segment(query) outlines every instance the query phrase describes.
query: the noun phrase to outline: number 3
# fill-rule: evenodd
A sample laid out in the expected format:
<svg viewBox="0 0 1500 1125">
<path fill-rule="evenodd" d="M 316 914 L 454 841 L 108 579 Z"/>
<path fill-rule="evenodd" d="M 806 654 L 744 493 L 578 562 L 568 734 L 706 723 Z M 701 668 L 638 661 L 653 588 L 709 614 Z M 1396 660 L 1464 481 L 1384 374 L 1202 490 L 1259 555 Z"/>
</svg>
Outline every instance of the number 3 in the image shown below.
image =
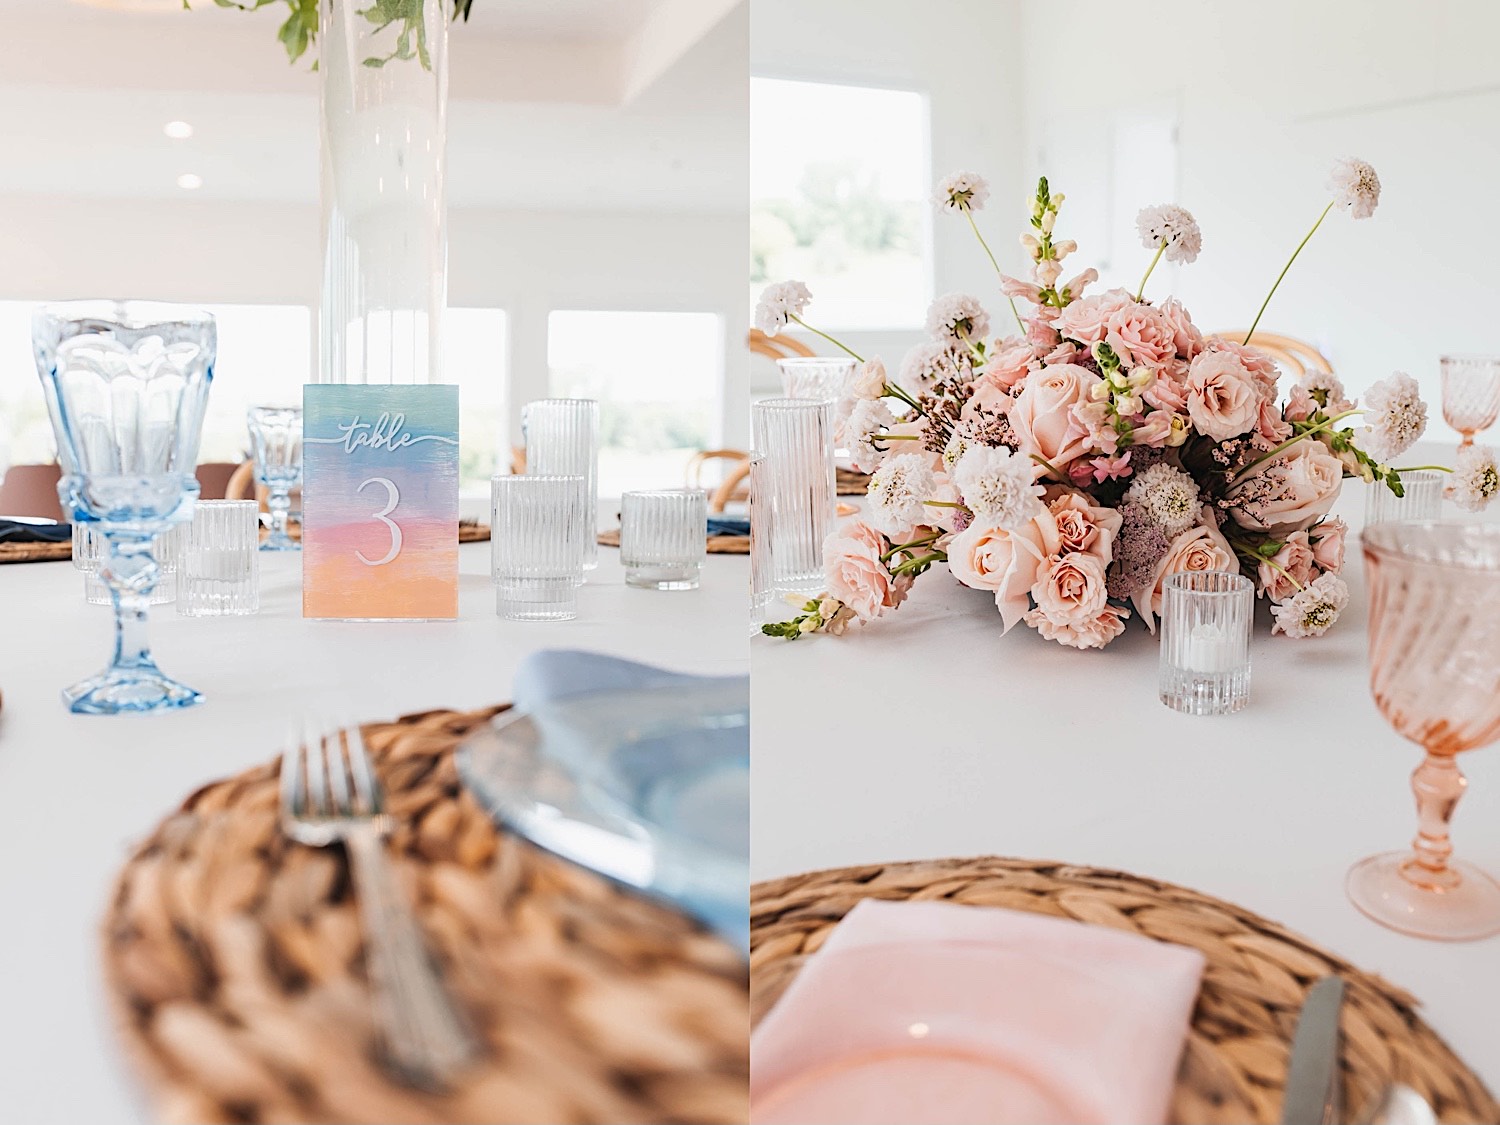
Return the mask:
<svg viewBox="0 0 1500 1125">
<path fill-rule="evenodd" d="M 394 482 L 384 477 L 373 477 L 362 482 L 357 491 L 362 492 L 367 486 L 378 483 L 386 488 L 388 502 L 382 511 L 373 514 L 373 518 L 385 524 L 391 534 L 391 545 L 386 555 L 378 560 L 367 559 L 362 552 L 356 550 L 357 559 L 368 566 L 380 566 L 391 562 L 399 555 L 403 542 L 402 529 L 389 516 L 397 507 L 400 501 L 400 494 Z"/>
</svg>

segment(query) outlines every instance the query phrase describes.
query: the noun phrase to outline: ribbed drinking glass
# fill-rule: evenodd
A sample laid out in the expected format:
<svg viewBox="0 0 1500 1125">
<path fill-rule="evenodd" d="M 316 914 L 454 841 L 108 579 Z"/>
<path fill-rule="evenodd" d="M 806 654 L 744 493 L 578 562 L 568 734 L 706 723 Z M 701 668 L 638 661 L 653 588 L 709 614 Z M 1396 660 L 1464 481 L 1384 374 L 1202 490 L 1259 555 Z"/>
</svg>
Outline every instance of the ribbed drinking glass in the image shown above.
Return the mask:
<svg viewBox="0 0 1500 1125">
<path fill-rule="evenodd" d="M 784 394 L 786 398 L 837 402 L 847 394 L 854 375 L 855 365 L 853 359 L 822 357 L 791 357 L 777 360 L 782 380 Z"/>
<path fill-rule="evenodd" d="M 1441 517 L 1444 474 L 1435 471 L 1421 470 L 1400 473 L 1404 496 L 1398 497 L 1383 482 L 1374 482 L 1366 486 L 1366 502 L 1365 527 L 1374 526 L 1384 522 L 1414 520 L 1436 520 Z"/>
<path fill-rule="evenodd" d="M 581 582 L 585 543 L 596 539 L 589 515 L 587 480 L 581 475 L 531 475 L 497 476 L 492 479 L 492 573 L 496 588 L 496 612 L 500 617 L 517 620 L 562 620 L 576 618 L 577 589 Z"/>
<path fill-rule="evenodd" d="M 249 615 L 258 612 L 259 504 L 252 500 L 198 501 L 189 527 L 178 573 L 178 613 L 193 617 Z"/>
<path fill-rule="evenodd" d="M 707 494 L 699 489 L 627 491 L 622 495 L 620 557 L 628 585 L 657 590 L 682 590 L 698 588 L 706 550 Z"/>
<path fill-rule="evenodd" d="M 103 537 L 96 531 L 96 525 L 75 522 L 72 526 L 73 536 L 73 566 L 84 573 L 85 601 L 90 604 L 107 605 L 112 604 L 112 594 L 97 572 L 104 548 Z M 187 523 L 178 523 L 152 540 L 152 555 L 158 566 L 158 581 L 149 598 L 149 605 L 173 604 L 176 600 L 176 576 L 187 529 Z"/>
<path fill-rule="evenodd" d="M 774 593 L 770 534 L 772 506 L 765 457 L 757 451 L 751 451 L 750 458 L 748 515 L 750 527 L 750 630 L 752 636 L 758 634 L 767 617 L 767 611 Z"/>
<path fill-rule="evenodd" d="M 147 711 L 192 705 L 202 700 L 196 691 L 162 673 L 151 655 L 146 634 L 149 602 L 161 572 L 151 548 L 155 537 L 183 519 L 198 492 L 195 465 L 216 355 L 215 318 L 202 310 L 144 302 L 85 301 L 38 309 L 33 319 L 34 354 L 55 435 L 63 473 L 58 492 L 71 521 L 94 525 L 106 541 L 97 572 L 111 591 L 117 621 L 114 652 L 108 669 L 63 691 L 63 700 L 71 711 L 100 714 Z"/>
<path fill-rule="evenodd" d="M 302 484 L 302 449 L 303 415 L 301 408 L 260 406 L 248 409 L 247 420 L 256 480 L 267 489 L 267 505 L 270 517 L 269 535 L 259 549 L 269 551 L 300 551 L 300 543 L 287 533 L 292 490 Z"/>
<path fill-rule="evenodd" d="M 1462 436 L 1460 448 L 1472 445 L 1475 435 L 1491 427 L 1500 415 L 1500 357 L 1472 355 L 1457 355 L 1441 357 L 1442 408 L 1445 421 Z"/>
<path fill-rule="evenodd" d="M 586 522 L 590 533 L 584 546 L 583 570 L 592 570 L 598 566 L 597 543 L 594 534 L 597 530 L 599 419 L 599 402 L 591 399 L 545 399 L 527 403 L 522 413 L 527 475 L 582 476 L 585 483 Z"/>
<path fill-rule="evenodd" d="M 1170 708 L 1193 715 L 1229 714 L 1243 709 L 1248 699 L 1250 672 L 1249 642 L 1254 610 L 1254 583 L 1240 574 L 1214 571 L 1189 571 L 1169 576 L 1163 586 L 1162 634 L 1160 644 L 1160 700 Z"/>
<path fill-rule="evenodd" d="M 778 398 L 755 403 L 752 409 L 753 441 L 765 460 L 761 475 L 769 502 L 759 508 L 769 531 L 773 589 L 777 592 L 815 593 L 823 590 L 822 547 L 835 519 L 834 408 L 832 402 Z"/>
</svg>

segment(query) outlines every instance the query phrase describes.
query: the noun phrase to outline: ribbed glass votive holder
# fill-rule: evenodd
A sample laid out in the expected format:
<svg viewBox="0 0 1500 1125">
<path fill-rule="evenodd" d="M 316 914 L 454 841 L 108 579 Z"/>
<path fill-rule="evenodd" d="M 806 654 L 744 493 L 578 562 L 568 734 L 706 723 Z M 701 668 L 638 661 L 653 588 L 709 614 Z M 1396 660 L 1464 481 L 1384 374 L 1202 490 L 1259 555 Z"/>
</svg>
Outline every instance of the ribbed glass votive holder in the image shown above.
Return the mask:
<svg viewBox="0 0 1500 1125">
<path fill-rule="evenodd" d="M 539 399 L 527 404 L 521 413 L 526 456 L 526 475 L 581 476 L 585 483 L 586 521 L 589 534 L 583 549 L 583 571 L 592 570 L 598 566 L 596 534 L 598 490 L 599 403 L 591 399 Z"/>
<path fill-rule="evenodd" d="M 72 565 L 84 574 L 85 599 L 89 604 L 112 605 L 112 596 L 109 588 L 97 575 L 104 546 L 104 537 L 97 531 L 97 525 L 76 520 L 72 524 Z M 176 599 L 176 575 L 186 537 L 187 525 L 181 522 L 153 539 L 152 554 L 158 566 L 159 575 L 148 601 L 150 605 L 172 604 Z"/>
<path fill-rule="evenodd" d="M 767 612 L 774 594 L 770 533 L 771 519 L 771 501 L 765 457 L 756 450 L 750 453 L 749 492 L 750 556 L 750 632 L 752 636 L 758 634 L 767 617 Z"/>
<path fill-rule="evenodd" d="M 577 616 L 577 590 L 581 583 L 585 543 L 595 541 L 586 479 L 580 475 L 529 475 L 493 477 L 492 481 L 492 574 L 496 589 L 496 612 L 500 617 L 515 620 L 567 620 Z"/>
<path fill-rule="evenodd" d="M 1423 470 L 1400 473 L 1404 496 L 1398 497 L 1382 481 L 1366 485 L 1366 502 L 1365 527 L 1395 521 L 1432 521 L 1441 519 L 1444 474 L 1434 471 Z"/>
<path fill-rule="evenodd" d="M 707 496 L 701 489 L 629 491 L 622 494 L 620 558 L 628 585 L 656 590 L 684 590 L 698 588 L 706 552 Z"/>
<path fill-rule="evenodd" d="M 844 397 L 850 387 L 855 371 L 855 364 L 852 359 L 831 357 L 791 357 L 777 360 L 785 397 L 793 399 L 809 399 L 817 401 L 837 401 Z"/>
<path fill-rule="evenodd" d="M 177 577 L 177 609 L 180 614 L 193 617 L 250 615 L 258 612 L 259 520 L 259 503 L 253 500 L 197 501 L 192 520 L 187 526 Z"/>
<path fill-rule="evenodd" d="M 776 592 L 817 592 L 823 589 L 822 546 L 835 520 L 834 407 L 832 402 L 779 398 L 756 402 L 752 408 L 753 442 L 764 458 L 762 492 L 770 501 L 759 509 L 769 533 L 773 587 Z"/>
<path fill-rule="evenodd" d="M 1229 714 L 1243 709 L 1248 699 L 1250 676 L 1249 642 L 1254 610 L 1254 583 L 1240 574 L 1215 571 L 1191 571 L 1170 575 L 1164 583 L 1160 649 L 1160 700 L 1170 708 L 1193 715 Z"/>
</svg>

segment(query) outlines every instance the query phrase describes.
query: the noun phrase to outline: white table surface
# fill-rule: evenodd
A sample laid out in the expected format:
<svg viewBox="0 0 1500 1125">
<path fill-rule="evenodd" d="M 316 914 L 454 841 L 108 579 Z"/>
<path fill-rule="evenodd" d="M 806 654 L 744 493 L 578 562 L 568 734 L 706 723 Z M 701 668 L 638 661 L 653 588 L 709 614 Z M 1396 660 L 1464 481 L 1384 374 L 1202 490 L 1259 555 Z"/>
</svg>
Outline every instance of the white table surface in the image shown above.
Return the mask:
<svg viewBox="0 0 1500 1125">
<path fill-rule="evenodd" d="M 1264 608 L 1253 640 L 1251 703 L 1237 716 L 1193 717 L 1170 711 L 1157 700 L 1157 644 L 1136 619 L 1108 649 L 1089 653 L 1059 647 L 1022 625 L 1003 637 L 991 595 L 962 587 L 940 566 L 919 579 L 909 601 L 889 617 L 841 637 L 757 638 L 752 642 L 752 878 L 756 880 L 845 865 L 987 855 L 1039 858 L 1119 869 L 1180 884 L 1238 903 L 1413 992 L 1429 1022 L 1494 1090 L 1500 1090 L 1500 1040 L 1493 1023 L 1500 1006 L 1500 937 L 1459 945 L 1403 937 L 1364 918 L 1343 895 L 1344 873 L 1360 857 L 1404 847 L 1417 828 L 1408 778 L 1421 756 L 1380 718 L 1367 691 L 1364 567 L 1352 534 L 1346 573 L 1354 597 L 1335 629 L 1321 639 L 1273 638 Z M 1500 748 L 1462 756 L 1471 784 L 1454 820 L 1457 855 L 1500 875 Z M 1347 481 L 1337 509 L 1356 532 L 1363 516 L 1365 485 Z"/>
<path fill-rule="evenodd" d="M 59 689 L 104 667 L 111 638 L 111 614 L 84 602 L 81 577 L 67 562 L 0 565 L 0 691 L 0 904 L 0 1123 L 107 1125 L 150 1120 L 148 1108 L 122 1057 L 102 992 L 98 931 L 111 883 L 131 847 L 196 787 L 273 758 L 291 721 L 304 714 L 336 712 L 375 721 L 433 708 L 473 708 L 508 701 L 513 673 L 527 654 L 543 648 L 584 648 L 704 674 L 744 674 L 746 665 L 748 562 L 742 557 L 710 556 L 698 591 L 657 592 L 626 588 L 616 551 L 601 547 L 599 567 L 581 590 L 577 621 L 515 624 L 495 617 L 487 543 L 460 549 L 460 620 L 452 623 L 369 624 L 304 621 L 300 615 L 300 555 L 261 555 L 261 613 L 247 618 L 187 619 L 165 606 L 154 609 L 150 633 L 159 665 L 206 694 L 204 705 L 164 716 L 71 716 L 59 701 Z"/>
</svg>

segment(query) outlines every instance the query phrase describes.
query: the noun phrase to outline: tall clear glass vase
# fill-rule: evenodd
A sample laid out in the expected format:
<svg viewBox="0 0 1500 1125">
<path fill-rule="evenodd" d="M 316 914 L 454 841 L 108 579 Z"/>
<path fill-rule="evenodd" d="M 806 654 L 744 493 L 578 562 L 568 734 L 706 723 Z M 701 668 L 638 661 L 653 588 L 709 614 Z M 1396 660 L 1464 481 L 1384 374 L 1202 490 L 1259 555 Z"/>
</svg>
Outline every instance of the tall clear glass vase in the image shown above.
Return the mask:
<svg viewBox="0 0 1500 1125">
<path fill-rule="evenodd" d="M 447 0 L 320 0 L 320 77 L 324 275 L 321 306 L 319 382 L 341 384 L 422 384 L 442 382 L 441 323 L 446 301 L 446 259 Z"/>
</svg>

